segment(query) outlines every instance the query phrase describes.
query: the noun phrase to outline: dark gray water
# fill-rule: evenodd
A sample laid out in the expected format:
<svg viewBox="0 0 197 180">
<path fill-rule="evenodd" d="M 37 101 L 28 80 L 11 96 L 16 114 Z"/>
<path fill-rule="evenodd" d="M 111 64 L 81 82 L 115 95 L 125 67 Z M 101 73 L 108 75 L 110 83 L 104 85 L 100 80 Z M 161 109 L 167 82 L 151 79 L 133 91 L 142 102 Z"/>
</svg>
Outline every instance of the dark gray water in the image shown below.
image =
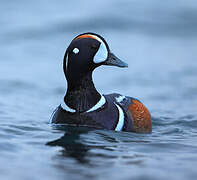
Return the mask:
<svg viewBox="0 0 197 180">
<path fill-rule="evenodd" d="M 0 1 L 0 130 L 0 179 L 6 180 L 69 179 L 83 179 L 100 180 L 109 178 L 114 180 L 121 179 L 125 180 L 135 179 L 158 180 L 167 178 L 177 180 L 196 179 L 197 153 L 197 53 L 197 4 L 195 0 L 185 1 L 178 0 L 170 1 L 143 0 L 89 1 L 40 1 Z M 61 101 L 64 95 L 66 88 L 62 67 L 62 59 L 66 48 L 74 36 L 87 30 L 103 35 L 108 42 L 113 52 L 129 64 L 129 69 L 122 69 L 111 67 L 101 67 L 95 71 L 94 78 L 97 89 L 102 93 L 108 93 L 117 92 L 138 98 L 144 102 L 149 109 L 153 117 L 153 134 L 140 134 L 95 130 L 67 127 L 51 127 L 48 123 L 51 114 L 54 109 Z"/>
</svg>

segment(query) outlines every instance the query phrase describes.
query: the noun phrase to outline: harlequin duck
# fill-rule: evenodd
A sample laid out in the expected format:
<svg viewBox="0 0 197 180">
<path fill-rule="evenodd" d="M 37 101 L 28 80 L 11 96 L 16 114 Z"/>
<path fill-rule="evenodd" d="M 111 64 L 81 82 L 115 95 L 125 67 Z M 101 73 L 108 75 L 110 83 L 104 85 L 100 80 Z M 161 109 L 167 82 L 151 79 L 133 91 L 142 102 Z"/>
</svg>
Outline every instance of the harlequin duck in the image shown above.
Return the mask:
<svg viewBox="0 0 197 180">
<path fill-rule="evenodd" d="M 85 126 L 99 129 L 103 129 L 121 131 L 128 131 L 146 133 L 152 133 L 152 128 L 151 115 L 145 106 L 138 100 L 134 98 L 114 93 L 106 95 L 101 95 L 95 88 L 92 78 L 92 73 L 94 69 L 102 65 L 106 65 L 122 67 L 128 67 L 128 65 L 115 56 L 110 50 L 108 45 L 104 38 L 97 34 L 93 33 L 84 33 L 75 37 L 70 44 L 65 53 L 63 64 L 63 68 L 67 82 L 67 91 L 63 101 L 56 109 L 53 114 L 51 119 L 51 123 L 58 124 L 63 124 L 79 126 Z"/>
</svg>

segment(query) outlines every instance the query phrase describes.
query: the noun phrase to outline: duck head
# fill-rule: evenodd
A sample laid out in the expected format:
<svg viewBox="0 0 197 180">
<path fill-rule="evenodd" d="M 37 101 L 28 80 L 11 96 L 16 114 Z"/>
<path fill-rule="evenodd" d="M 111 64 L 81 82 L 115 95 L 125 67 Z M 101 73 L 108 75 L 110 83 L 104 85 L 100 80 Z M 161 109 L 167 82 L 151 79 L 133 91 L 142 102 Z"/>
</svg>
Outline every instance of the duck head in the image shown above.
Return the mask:
<svg viewBox="0 0 197 180">
<path fill-rule="evenodd" d="M 68 82 L 74 82 L 79 81 L 80 78 L 82 78 L 88 74 L 92 73 L 94 69 L 102 65 L 105 65 L 121 67 L 128 67 L 128 64 L 124 62 L 121 60 L 111 52 L 107 43 L 104 39 L 104 38 L 97 34 L 93 33 L 84 33 L 75 37 L 71 42 L 66 51 L 64 58 L 63 67 L 66 78 Z"/>
</svg>

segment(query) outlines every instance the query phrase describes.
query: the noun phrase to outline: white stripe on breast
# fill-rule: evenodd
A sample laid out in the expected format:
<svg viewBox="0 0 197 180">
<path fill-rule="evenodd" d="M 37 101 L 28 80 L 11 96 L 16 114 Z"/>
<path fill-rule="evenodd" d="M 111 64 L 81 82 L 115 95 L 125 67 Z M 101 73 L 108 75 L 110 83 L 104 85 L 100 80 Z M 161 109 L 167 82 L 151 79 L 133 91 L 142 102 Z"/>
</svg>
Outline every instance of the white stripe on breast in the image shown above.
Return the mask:
<svg viewBox="0 0 197 180">
<path fill-rule="evenodd" d="M 114 103 L 116 106 L 119 112 L 119 119 L 117 125 L 115 129 L 115 131 L 121 131 L 123 129 L 124 123 L 124 115 L 123 111 L 120 106 L 115 103 Z"/>
<path fill-rule="evenodd" d="M 74 113 L 77 111 L 67 106 L 65 102 L 63 101 L 61 104 L 61 106 L 64 110 L 69 112 Z"/>
<path fill-rule="evenodd" d="M 106 100 L 104 96 L 101 96 L 100 100 L 97 102 L 97 104 L 85 112 L 91 112 L 96 110 L 103 106 L 106 102 Z"/>
</svg>

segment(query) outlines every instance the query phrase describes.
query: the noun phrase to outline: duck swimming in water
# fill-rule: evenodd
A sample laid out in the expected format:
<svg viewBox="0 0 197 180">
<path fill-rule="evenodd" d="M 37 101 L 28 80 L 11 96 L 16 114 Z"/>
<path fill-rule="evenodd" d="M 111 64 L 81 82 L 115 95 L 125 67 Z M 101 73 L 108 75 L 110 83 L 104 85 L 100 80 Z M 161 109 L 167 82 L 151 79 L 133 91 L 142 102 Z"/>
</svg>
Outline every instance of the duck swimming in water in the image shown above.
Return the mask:
<svg viewBox="0 0 197 180">
<path fill-rule="evenodd" d="M 93 33 L 83 33 L 74 38 L 67 49 L 65 53 L 63 64 L 64 73 L 67 81 L 67 92 L 61 104 L 57 107 L 52 116 L 51 123 L 58 124 L 63 124 L 79 126 L 85 126 L 98 129 L 103 129 L 119 131 L 129 131 L 141 133 L 152 133 L 152 125 L 151 116 L 147 108 L 137 99 L 115 93 L 106 95 L 101 95 L 95 88 L 92 78 L 92 74 L 95 68 L 105 65 L 121 67 L 128 67 L 128 65 L 115 56 L 110 50 L 108 45 L 104 38 L 97 34 Z"/>
</svg>

